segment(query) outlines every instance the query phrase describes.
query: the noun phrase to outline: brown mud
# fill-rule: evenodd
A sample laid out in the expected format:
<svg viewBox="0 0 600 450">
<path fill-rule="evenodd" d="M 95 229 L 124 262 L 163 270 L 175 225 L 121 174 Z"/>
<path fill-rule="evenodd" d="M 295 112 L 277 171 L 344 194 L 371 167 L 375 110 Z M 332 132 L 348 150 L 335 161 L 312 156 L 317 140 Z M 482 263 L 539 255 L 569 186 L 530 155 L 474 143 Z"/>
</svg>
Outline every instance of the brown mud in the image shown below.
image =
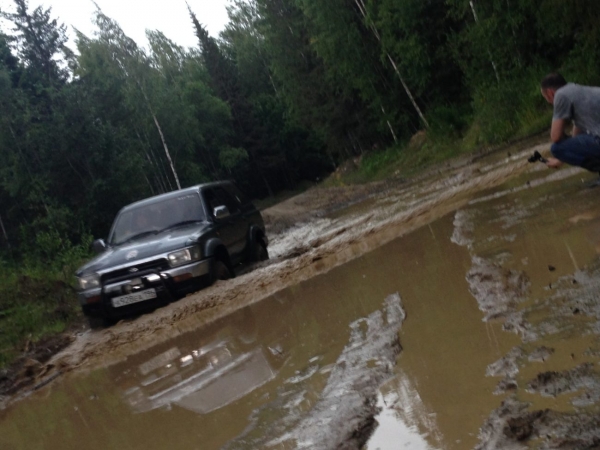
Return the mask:
<svg viewBox="0 0 600 450">
<path fill-rule="evenodd" d="M 468 206 L 455 214 L 453 241 L 469 249 L 473 264 L 467 275 L 471 290 L 487 320 L 501 323 L 504 331 L 517 334 L 522 342 L 486 368 L 486 376 L 500 378 L 494 393 L 506 397 L 499 408 L 494 410 L 480 431 L 478 449 L 553 448 L 594 448 L 600 445 L 600 373 L 597 368 L 600 342 L 600 303 L 598 295 L 600 284 L 599 233 L 597 192 L 587 189 L 582 190 L 580 182 L 572 176 L 564 179 L 560 189 L 553 189 L 538 180 L 527 182 L 531 194 L 518 187 L 503 190 L 471 201 Z"/>
<path fill-rule="evenodd" d="M 151 313 L 132 320 L 123 321 L 105 330 L 89 331 L 76 335 L 73 343 L 47 362 L 31 378 L 14 380 L 8 391 L 14 391 L 14 386 L 34 386 L 81 367 L 91 368 L 113 363 L 156 342 L 168 340 L 175 330 L 182 332 L 198 327 L 198 313 L 204 312 L 202 320 L 208 322 L 224 316 L 242 307 L 261 300 L 285 288 L 325 272 L 424 225 L 466 204 L 475 193 L 497 186 L 514 176 L 533 169 L 525 157 L 534 150 L 523 143 L 520 151 L 514 150 L 510 157 L 500 157 L 498 162 L 490 165 L 468 158 L 434 169 L 410 182 L 399 180 L 347 188 L 315 188 L 271 208 L 264 212 L 271 243 L 270 252 L 272 259 L 269 263 L 225 283 L 220 283 Z M 325 214 L 366 200 L 368 204 L 364 211 L 339 219 L 328 219 Z"/>
<path fill-rule="evenodd" d="M 418 448 L 588 448 L 599 444 L 600 377 L 595 367 L 600 360 L 600 224 L 600 207 L 593 192 L 581 188 L 588 175 L 576 169 L 552 171 L 525 162 L 534 149 L 525 144 L 506 153 L 464 160 L 433 170 L 412 180 L 394 180 L 350 188 L 314 189 L 265 211 L 272 259 L 164 308 L 104 330 L 80 333 L 70 346 L 19 378 L 18 392 L 25 395 L 34 386 L 51 385 L 9 410 L 11 422 L 0 420 L 0 429 L 10 444 L 28 435 L 30 444 L 49 441 L 48 448 L 74 448 L 62 435 L 93 442 L 90 448 L 107 448 L 116 443 L 134 448 L 192 448 L 202 435 L 207 448 L 315 448 L 392 449 L 414 444 Z M 49 420 L 50 434 L 31 429 L 31 420 L 74 415 L 60 426 Z M 99 428 L 110 427 L 111 435 L 99 433 Z"/>
<path fill-rule="evenodd" d="M 376 426 L 375 415 L 381 411 L 377 404 L 377 395 L 378 387 L 391 378 L 396 359 L 401 350 L 398 333 L 406 316 L 398 294 L 393 294 L 386 299 L 383 311 L 379 310 L 350 324 L 351 333 L 349 341 L 336 361 L 318 401 L 312 408 L 311 413 L 298 418 L 292 415 L 285 416 L 269 424 L 269 430 L 256 440 L 243 434 L 224 448 L 261 448 L 292 444 L 299 449 L 305 448 L 319 450 L 336 449 L 360 449 L 367 442 Z M 295 384 L 302 379 L 288 380 Z M 258 410 L 254 415 L 260 415 L 262 411 Z M 273 408 L 272 404 L 263 408 Z M 292 404 L 298 400 L 292 398 Z M 306 379 L 313 374 L 307 374 Z"/>
</svg>

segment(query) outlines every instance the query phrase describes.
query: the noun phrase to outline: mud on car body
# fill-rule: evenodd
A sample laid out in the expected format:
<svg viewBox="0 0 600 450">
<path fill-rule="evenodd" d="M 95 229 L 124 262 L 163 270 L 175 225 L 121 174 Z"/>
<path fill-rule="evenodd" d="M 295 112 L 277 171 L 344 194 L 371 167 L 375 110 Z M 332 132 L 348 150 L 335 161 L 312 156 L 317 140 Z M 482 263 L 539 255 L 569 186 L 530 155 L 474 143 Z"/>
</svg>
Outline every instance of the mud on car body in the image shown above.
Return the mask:
<svg viewBox="0 0 600 450">
<path fill-rule="evenodd" d="M 117 214 L 106 242 L 100 239 L 94 242 L 94 249 L 100 254 L 77 271 L 78 297 L 84 313 L 93 327 L 105 321 L 159 306 L 217 280 L 234 276 L 234 266 L 245 261 L 256 261 L 268 258 L 266 233 L 263 220 L 259 212 L 231 182 L 215 182 L 196 186 L 149 198 L 126 206 Z"/>
</svg>

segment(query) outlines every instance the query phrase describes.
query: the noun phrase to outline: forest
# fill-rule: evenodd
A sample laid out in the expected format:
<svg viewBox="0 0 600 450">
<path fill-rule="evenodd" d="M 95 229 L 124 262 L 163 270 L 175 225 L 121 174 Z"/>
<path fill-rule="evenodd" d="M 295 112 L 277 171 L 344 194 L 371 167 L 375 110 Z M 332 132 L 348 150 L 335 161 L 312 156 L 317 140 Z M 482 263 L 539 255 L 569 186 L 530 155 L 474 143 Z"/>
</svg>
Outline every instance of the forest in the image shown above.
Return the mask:
<svg viewBox="0 0 600 450">
<path fill-rule="evenodd" d="M 14 0 L 14 12 L 0 11 L 8 26 L 0 36 L 0 264 L 5 271 L 0 286 L 0 318 L 15 318 L 0 339 L 0 356 L 16 345 L 13 336 L 34 335 L 63 328 L 75 313 L 69 284 L 73 268 L 89 254 L 92 237 L 105 237 L 116 212 L 125 204 L 156 194 L 217 179 L 232 179 L 253 198 L 264 198 L 326 176 L 348 159 L 360 157 L 373 167 L 415 150 L 407 146 L 414 134 L 423 133 L 430 148 L 471 150 L 547 129 L 550 111 L 539 93 L 539 81 L 547 72 L 560 71 L 569 81 L 600 85 L 600 9 L 594 0 L 232 0 L 228 9 L 230 21 L 220 36 L 209 36 L 191 2 L 188 17 L 181 17 L 181 27 L 192 27 L 199 41 L 195 48 L 181 48 L 159 31 L 147 31 L 148 47 L 130 39 L 115 21 L 98 9 L 92 17 L 97 31 L 89 37 L 76 30 L 74 44 L 67 40 L 67 26 L 48 8 L 30 8 L 26 0 Z M 46 317 L 44 328 L 35 318 Z"/>
</svg>

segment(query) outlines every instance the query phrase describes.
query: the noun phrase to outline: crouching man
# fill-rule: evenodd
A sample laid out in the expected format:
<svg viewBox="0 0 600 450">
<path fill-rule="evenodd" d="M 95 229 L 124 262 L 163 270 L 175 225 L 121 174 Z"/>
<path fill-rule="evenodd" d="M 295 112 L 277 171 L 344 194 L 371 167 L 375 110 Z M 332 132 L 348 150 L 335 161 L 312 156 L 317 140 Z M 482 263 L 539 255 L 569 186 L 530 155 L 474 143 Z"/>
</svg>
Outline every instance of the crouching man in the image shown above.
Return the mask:
<svg viewBox="0 0 600 450">
<path fill-rule="evenodd" d="M 541 92 L 543 96 L 553 107 L 553 116 L 551 128 L 551 139 L 553 143 L 551 150 L 553 157 L 548 158 L 547 165 L 554 168 L 558 167 L 563 163 L 581 167 L 590 171 L 600 173 L 600 87 L 584 86 L 572 83 L 567 83 L 563 76 L 556 72 L 545 77 L 541 82 Z M 568 122 L 573 122 L 572 137 L 567 136 L 565 132 Z M 600 185 L 600 178 L 593 184 Z"/>
</svg>

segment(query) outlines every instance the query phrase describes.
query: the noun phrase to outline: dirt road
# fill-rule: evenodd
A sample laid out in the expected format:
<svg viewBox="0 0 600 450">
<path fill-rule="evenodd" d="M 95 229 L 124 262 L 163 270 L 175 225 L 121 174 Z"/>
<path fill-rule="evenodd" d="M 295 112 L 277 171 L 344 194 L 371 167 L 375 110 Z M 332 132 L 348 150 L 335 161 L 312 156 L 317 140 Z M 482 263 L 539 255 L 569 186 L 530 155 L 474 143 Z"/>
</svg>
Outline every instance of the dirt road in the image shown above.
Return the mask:
<svg viewBox="0 0 600 450">
<path fill-rule="evenodd" d="M 434 169 L 412 180 L 393 179 L 367 185 L 331 188 L 315 188 L 264 211 L 270 239 L 270 260 L 227 282 L 222 282 L 170 305 L 135 319 L 121 322 L 105 330 L 83 332 L 74 337 L 72 344 L 45 364 L 32 365 L 21 376 L 27 378 L 22 395 L 52 382 L 67 373 L 117 365 L 136 353 L 218 320 L 301 282 L 326 273 L 449 214 L 454 214 L 454 231 L 451 241 L 472 251 L 472 266 L 466 275 L 471 294 L 476 300 L 485 320 L 502 320 L 506 329 L 519 334 L 527 343 L 544 334 L 527 320 L 518 306 L 529 290 L 528 279 L 522 273 L 499 268 L 497 260 L 482 258 L 475 247 L 474 205 L 532 189 L 558 180 L 572 178 L 580 173 L 582 178 L 590 177 L 578 169 L 548 171 L 542 164 L 527 164 L 527 157 L 535 150 L 546 152 L 547 144 L 532 145 L 524 143 L 481 158 L 477 156 L 462 159 Z M 494 412 L 483 428 L 481 448 L 509 447 L 543 432 L 550 424 L 560 420 L 560 416 L 529 411 L 521 399 L 508 399 L 501 409 Z M 528 390 L 540 392 L 559 383 L 566 390 L 572 389 L 575 380 L 590 388 L 591 396 L 595 395 L 595 376 L 588 366 L 582 366 L 578 371 L 543 375 L 529 385 Z M 531 349 L 519 347 L 490 369 L 490 376 L 503 376 L 498 390 L 504 393 L 516 390 L 517 362 L 535 355 Z M 595 313 L 593 302 L 564 307 Z M 571 420 L 593 421 L 595 417 L 585 413 Z M 306 419 L 300 429 L 315 427 L 317 422 Z M 365 443 L 373 428 L 372 424 L 357 445 Z M 529 174 L 527 182 L 510 183 L 525 174 Z M 580 286 L 596 286 L 582 276 Z M 542 360 L 547 355 L 541 347 L 535 349 Z M 519 213 L 512 210 L 508 216 L 517 221 Z M 547 441 L 553 445 L 558 442 L 556 437 Z M 595 442 L 593 434 L 586 442 Z M 595 279 L 593 270 L 588 279 Z"/>
<path fill-rule="evenodd" d="M 287 287 L 325 272 L 432 221 L 464 205 L 473 193 L 494 187 L 527 170 L 540 170 L 526 162 L 528 156 L 536 149 L 544 151 L 546 144 L 533 148 L 525 144 L 501 152 L 495 164 L 482 164 L 477 156 L 463 158 L 433 169 L 413 180 L 394 179 L 365 185 L 327 188 L 315 188 L 268 209 L 263 212 L 270 240 L 270 261 L 241 276 L 227 282 L 222 282 L 154 312 L 129 321 L 123 321 L 105 330 L 93 331 L 89 330 L 72 337 L 73 343 L 42 365 L 31 362 L 21 374 L 17 384 L 25 386 L 15 397 L 46 384 L 63 373 L 84 367 L 88 369 L 114 363 L 151 344 L 169 339 L 175 330 L 181 332 L 198 327 L 198 314 L 202 313 L 202 321 L 210 322 L 247 305 L 261 300 Z"/>
<path fill-rule="evenodd" d="M 248 273 L 226 282 L 220 282 L 209 288 L 133 321 L 124 321 L 108 329 L 83 333 L 65 350 L 54 357 L 41 371 L 44 377 L 85 366 L 90 368 L 113 363 L 150 344 L 169 339 L 173 330 L 184 331 L 198 326 L 198 313 L 203 311 L 203 320 L 208 322 L 273 294 L 289 286 L 323 273 L 430 222 L 466 204 L 473 193 L 494 187 L 527 170 L 539 170 L 541 166 L 532 166 L 525 161 L 533 149 L 527 148 L 509 157 L 502 155 L 496 164 L 486 165 L 467 159 L 455 162 L 453 166 L 439 168 L 413 181 L 395 180 L 367 185 L 325 189 L 315 188 L 269 209 L 264 212 L 270 238 L 270 261 Z M 570 171 L 561 171 L 557 176 L 570 176 Z M 340 215 L 339 219 L 326 217 L 334 212 Z M 544 150 L 547 145 L 541 145 L 537 150 Z M 349 214 L 345 214 L 344 208 L 350 208 Z"/>
</svg>

